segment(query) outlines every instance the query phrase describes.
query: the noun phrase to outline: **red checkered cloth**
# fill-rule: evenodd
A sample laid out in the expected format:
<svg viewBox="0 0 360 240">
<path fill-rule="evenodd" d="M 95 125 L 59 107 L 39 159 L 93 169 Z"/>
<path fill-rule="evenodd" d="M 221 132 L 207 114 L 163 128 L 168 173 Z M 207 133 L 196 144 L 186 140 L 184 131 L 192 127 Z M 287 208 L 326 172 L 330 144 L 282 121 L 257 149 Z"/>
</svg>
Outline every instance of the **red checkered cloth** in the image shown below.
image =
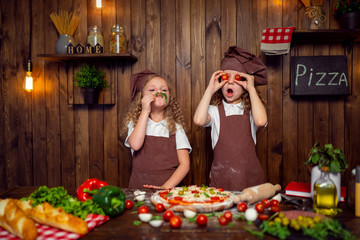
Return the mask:
<svg viewBox="0 0 360 240">
<path fill-rule="evenodd" d="M 261 51 L 262 51 L 267 55 L 277 55 L 286 54 L 289 52 L 293 30 L 296 28 L 294 27 L 284 27 L 280 28 L 270 28 L 263 30 L 263 32 L 261 42 Z"/>
<path fill-rule="evenodd" d="M 44 225 L 41 225 L 36 223 L 36 224 L 38 231 L 38 235 L 37 240 L 49 239 L 56 240 L 73 239 L 77 239 L 84 235 L 82 235 L 65 231 L 59 229 Z M 89 214 L 85 220 L 88 226 L 88 231 L 90 231 L 94 228 L 104 223 L 110 219 L 108 216 L 105 216 L 93 214 Z M 20 239 L 16 236 L 12 234 L 1 228 L 0 229 L 0 239 L 3 240 L 17 240 Z"/>
</svg>

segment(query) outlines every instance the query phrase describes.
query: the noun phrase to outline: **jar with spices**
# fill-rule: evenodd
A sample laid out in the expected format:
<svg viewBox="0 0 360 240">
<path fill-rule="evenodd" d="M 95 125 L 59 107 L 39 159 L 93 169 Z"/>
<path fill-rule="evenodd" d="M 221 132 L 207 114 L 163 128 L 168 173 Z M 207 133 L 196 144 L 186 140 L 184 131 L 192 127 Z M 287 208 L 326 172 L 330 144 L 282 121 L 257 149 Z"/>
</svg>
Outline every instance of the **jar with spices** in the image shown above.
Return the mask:
<svg viewBox="0 0 360 240">
<path fill-rule="evenodd" d="M 103 38 L 101 31 L 101 28 L 97 26 L 92 26 L 90 27 L 89 28 L 89 34 L 87 40 L 87 42 L 93 46 L 93 47 L 98 43 L 103 47 L 104 47 L 104 43 Z"/>
<path fill-rule="evenodd" d="M 126 51 L 126 34 L 125 36 L 124 28 L 122 27 L 117 24 L 113 26 L 111 35 L 110 40 L 110 52 L 113 53 L 125 53 Z"/>
</svg>

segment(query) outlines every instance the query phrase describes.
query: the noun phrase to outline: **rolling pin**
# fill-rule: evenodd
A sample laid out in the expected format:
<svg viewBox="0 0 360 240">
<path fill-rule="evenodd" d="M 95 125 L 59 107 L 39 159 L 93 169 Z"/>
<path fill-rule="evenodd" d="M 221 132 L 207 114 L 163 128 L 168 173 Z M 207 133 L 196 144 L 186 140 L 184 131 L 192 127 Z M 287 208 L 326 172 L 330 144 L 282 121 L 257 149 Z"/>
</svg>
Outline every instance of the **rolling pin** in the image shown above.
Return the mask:
<svg viewBox="0 0 360 240">
<path fill-rule="evenodd" d="M 270 183 L 265 183 L 263 184 L 247 188 L 243 190 L 241 194 L 234 197 L 234 203 L 237 204 L 244 201 L 249 203 L 250 204 L 269 198 L 274 196 L 276 192 L 277 191 L 281 190 L 281 186 L 278 184 L 274 185 Z"/>
</svg>

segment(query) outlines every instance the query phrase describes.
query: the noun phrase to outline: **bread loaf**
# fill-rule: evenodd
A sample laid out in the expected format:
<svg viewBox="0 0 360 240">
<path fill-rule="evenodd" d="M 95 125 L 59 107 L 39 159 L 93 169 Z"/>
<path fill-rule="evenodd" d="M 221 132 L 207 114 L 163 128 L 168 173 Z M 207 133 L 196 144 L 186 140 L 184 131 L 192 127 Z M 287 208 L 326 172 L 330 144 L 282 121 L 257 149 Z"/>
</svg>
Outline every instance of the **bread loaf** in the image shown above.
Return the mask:
<svg viewBox="0 0 360 240">
<path fill-rule="evenodd" d="M 32 207 L 31 200 L 24 201 L 20 200 L 16 201 L 17 206 L 25 212 L 28 217 L 32 218 L 35 222 L 68 231 L 80 234 L 86 234 L 88 231 L 87 225 L 85 221 L 71 214 L 65 212 L 61 207 L 55 208 L 47 202 L 40 204 L 35 207 Z"/>
<path fill-rule="evenodd" d="M 32 240 L 37 238 L 37 228 L 33 220 L 27 217 L 25 213 L 21 209 L 17 207 L 15 200 L 11 199 L 0 199 L 0 227 L 1 227 L 22 239 L 27 240 Z"/>
</svg>

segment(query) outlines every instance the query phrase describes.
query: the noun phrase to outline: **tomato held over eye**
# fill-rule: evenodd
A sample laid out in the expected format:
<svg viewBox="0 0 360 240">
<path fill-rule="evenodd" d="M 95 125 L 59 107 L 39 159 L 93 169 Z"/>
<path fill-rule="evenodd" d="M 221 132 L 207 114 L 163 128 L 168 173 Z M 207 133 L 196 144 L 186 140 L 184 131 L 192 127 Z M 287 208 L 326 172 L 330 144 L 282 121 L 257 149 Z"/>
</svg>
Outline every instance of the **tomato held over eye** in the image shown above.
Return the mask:
<svg viewBox="0 0 360 240">
<path fill-rule="evenodd" d="M 264 204 L 260 202 L 261 203 L 257 203 L 255 206 L 256 211 L 259 213 L 263 213 L 265 209 L 265 208 Z"/>
<path fill-rule="evenodd" d="M 279 201 L 275 199 L 272 199 L 270 202 L 270 206 L 279 206 Z"/>
<path fill-rule="evenodd" d="M 241 79 L 240 75 L 236 74 L 238 75 L 235 75 L 235 80 L 239 80 L 237 81 L 241 80 Z"/>
<path fill-rule="evenodd" d="M 225 211 L 227 212 L 224 212 L 223 216 L 226 218 L 227 222 L 230 222 L 232 220 L 232 216 L 233 216 L 231 212 L 229 211 Z"/>
<path fill-rule="evenodd" d="M 155 208 L 157 212 L 163 212 L 165 209 L 164 205 L 161 203 L 157 203 L 159 204 L 156 204 Z"/>
<path fill-rule="evenodd" d="M 147 206 L 141 206 L 140 208 L 139 206 L 138 213 L 138 214 L 147 213 L 149 213 L 149 210 Z"/>
<path fill-rule="evenodd" d="M 220 216 L 218 220 L 219 224 L 223 226 L 227 225 L 228 221 L 227 220 L 224 216 Z"/>
<path fill-rule="evenodd" d="M 237 206 L 237 210 L 240 212 L 245 212 L 247 208 L 248 208 L 246 203 L 244 202 L 240 202 Z"/>
<path fill-rule="evenodd" d="M 225 75 L 222 75 L 222 79 L 224 80 L 228 80 L 229 76 L 227 74 L 223 74 Z"/>
<path fill-rule="evenodd" d="M 133 206 L 133 202 L 130 200 L 126 200 L 125 203 L 125 208 L 127 209 L 131 209 Z"/>
<path fill-rule="evenodd" d="M 166 221 L 169 221 L 171 218 L 172 216 L 173 218 L 174 214 L 171 210 L 166 210 L 163 215 L 163 219 Z"/>
<path fill-rule="evenodd" d="M 270 206 L 270 201 L 268 199 L 264 199 L 260 202 L 264 204 L 265 208 L 271 207 Z"/>
<path fill-rule="evenodd" d="M 173 228 L 180 228 L 182 222 L 180 217 L 178 216 L 173 216 L 172 218 L 171 216 L 170 222 L 170 226 Z"/>
<path fill-rule="evenodd" d="M 208 220 L 207 216 L 203 214 L 199 214 L 196 219 L 198 225 L 200 226 L 204 226 L 206 225 Z"/>
</svg>

